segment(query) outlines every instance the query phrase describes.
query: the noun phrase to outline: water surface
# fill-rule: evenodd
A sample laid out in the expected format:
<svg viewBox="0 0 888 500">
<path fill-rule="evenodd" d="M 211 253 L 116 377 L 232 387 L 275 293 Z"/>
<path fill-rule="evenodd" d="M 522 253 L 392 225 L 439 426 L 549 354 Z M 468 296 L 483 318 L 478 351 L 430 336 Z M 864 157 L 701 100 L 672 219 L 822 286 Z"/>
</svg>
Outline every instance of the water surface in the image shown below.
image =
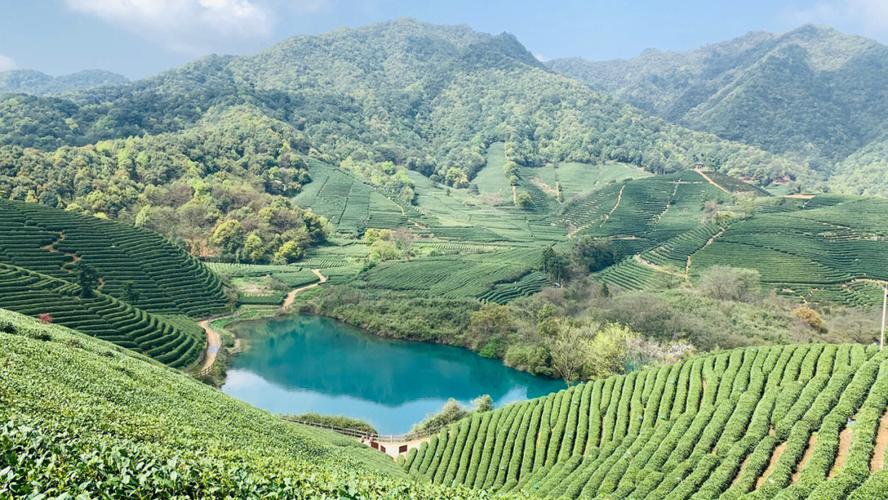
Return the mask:
<svg viewBox="0 0 888 500">
<path fill-rule="evenodd" d="M 238 334 L 247 338 L 249 349 L 235 357 L 222 390 L 232 396 L 275 413 L 292 414 L 311 412 L 350 416 L 370 422 L 381 434 L 407 433 L 413 424 L 441 408 L 448 398 L 452 397 L 466 404 L 479 395 L 489 394 L 497 405 L 547 394 L 564 388 L 563 382 L 534 376 L 506 367 L 500 361 L 484 358 L 466 349 L 423 343 L 383 339 L 328 318 L 299 315 L 245 323 L 238 326 Z"/>
</svg>

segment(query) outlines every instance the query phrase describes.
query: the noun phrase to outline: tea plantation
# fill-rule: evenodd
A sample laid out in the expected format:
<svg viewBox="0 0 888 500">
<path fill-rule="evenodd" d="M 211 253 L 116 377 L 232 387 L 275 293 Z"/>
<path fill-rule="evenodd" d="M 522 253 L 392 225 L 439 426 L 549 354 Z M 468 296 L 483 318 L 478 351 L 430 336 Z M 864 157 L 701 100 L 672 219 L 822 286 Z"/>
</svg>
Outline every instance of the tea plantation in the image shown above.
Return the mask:
<svg viewBox="0 0 888 500">
<path fill-rule="evenodd" d="M 4 308 L 57 323 L 147 355 L 172 367 L 185 367 L 197 360 L 204 345 L 202 330 L 192 323 L 190 328 L 177 326 L 160 316 L 135 307 L 99 292 L 88 298 L 82 297 L 79 286 L 70 282 L 0 263 L 0 303 Z"/>
<path fill-rule="evenodd" d="M 201 317 L 226 309 L 227 301 L 220 279 L 201 263 L 157 234 L 118 223 L 38 205 L 0 200 L 0 307 L 54 322 L 134 350 L 174 367 L 187 367 L 197 360 L 205 344 L 202 330 L 190 321 L 169 322 L 162 314 Z M 86 264 L 97 273 L 97 289 L 88 297 L 81 293 L 78 267 Z"/>
<path fill-rule="evenodd" d="M 179 372 L 163 366 L 147 358 L 56 325 L 46 325 L 17 314 L 0 310 L 0 498 L 21 498 L 39 494 L 43 497 L 161 498 L 178 497 L 203 498 L 354 498 L 358 497 L 479 498 L 479 493 L 410 480 L 389 458 L 350 439 L 326 431 L 299 426 L 238 401 Z"/>
<path fill-rule="evenodd" d="M 13 265 L 72 282 L 78 280 L 73 266 L 81 262 L 90 266 L 99 274 L 102 292 L 149 311 L 187 315 L 201 317 L 224 309 L 227 303 L 220 280 L 202 264 L 182 250 L 155 233 L 119 223 L 81 215 L 41 205 L 0 200 L 0 263 Z M 128 285 L 131 289 L 131 296 L 125 296 Z"/>
<path fill-rule="evenodd" d="M 401 462 L 410 475 L 427 478 L 437 484 L 455 484 L 523 497 L 681 498 L 883 498 L 888 488 L 888 470 L 883 470 L 888 440 L 888 357 L 872 346 L 814 344 L 741 349 L 688 359 L 681 363 L 580 384 L 543 398 L 516 403 L 494 411 L 474 415 L 446 428 Z"/>
</svg>

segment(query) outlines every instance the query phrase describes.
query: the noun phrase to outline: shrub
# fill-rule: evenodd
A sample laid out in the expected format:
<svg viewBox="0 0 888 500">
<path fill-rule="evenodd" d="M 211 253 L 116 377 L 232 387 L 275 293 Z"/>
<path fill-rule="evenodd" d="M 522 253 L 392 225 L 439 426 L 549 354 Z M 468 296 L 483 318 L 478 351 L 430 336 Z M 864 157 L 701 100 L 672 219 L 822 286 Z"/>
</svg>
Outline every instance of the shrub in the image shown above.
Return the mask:
<svg viewBox="0 0 888 500">
<path fill-rule="evenodd" d="M 793 316 L 797 318 L 808 327 L 820 332 L 825 332 L 826 330 L 825 324 L 823 318 L 817 311 L 810 307 L 803 305 L 796 308 L 792 312 Z"/>
<path fill-rule="evenodd" d="M 760 274 L 756 270 L 717 265 L 706 269 L 701 275 L 697 285 L 698 290 L 705 295 L 717 300 L 748 302 L 757 297 L 760 292 Z"/>
</svg>

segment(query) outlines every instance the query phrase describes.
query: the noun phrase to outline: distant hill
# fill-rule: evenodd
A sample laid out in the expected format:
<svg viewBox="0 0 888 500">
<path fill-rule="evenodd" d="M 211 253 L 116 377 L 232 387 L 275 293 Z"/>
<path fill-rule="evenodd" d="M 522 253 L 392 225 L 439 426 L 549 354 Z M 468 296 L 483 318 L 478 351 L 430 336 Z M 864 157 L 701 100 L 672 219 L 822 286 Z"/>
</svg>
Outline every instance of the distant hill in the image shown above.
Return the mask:
<svg viewBox="0 0 888 500">
<path fill-rule="evenodd" d="M 57 95 L 80 91 L 84 91 L 106 86 L 120 85 L 130 82 L 127 78 L 118 74 L 102 70 L 86 70 L 67 75 L 54 77 L 41 72 L 30 70 L 11 70 L 0 73 L 0 93 L 22 93 L 40 96 Z"/>
<path fill-rule="evenodd" d="M 681 53 L 647 50 L 634 59 L 596 62 L 573 59 L 554 60 L 547 64 L 551 69 L 583 81 L 595 89 L 607 93 L 672 122 L 718 135 L 723 138 L 755 145 L 777 154 L 792 154 L 818 159 L 820 170 L 828 172 L 834 163 L 844 159 L 874 139 L 885 129 L 888 115 L 888 47 L 862 37 L 846 35 L 827 27 L 807 25 L 789 32 L 780 34 L 755 32 L 736 39 Z"/>
<path fill-rule="evenodd" d="M 176 131 L 193 126 L 212 108 L 249 104 L 301 131 L 318 157 L 336 162 L 346 159 L 376 163 L 390 161 L 455 186 L 465 185 L 484 164 L 486 149 L 492 142 L 504 141 L 507 158 L 522 166 L 538 166 L 557 161 L 618 161 L 641 166 L 652 172 L 669 172 L 703 163 L 717 170 L 754 177 L 765 183 L 784 176 L 806 177 L 807 167 L 752 147 L 730 142 L 663 122 L 546 69 L 511 34 L 487 35 L 462 26 L 435 26 L 404 19 L 356 29 L 340 30 L 317 36 L 296 36 L 254 56 L 235 57 L 212 56 L 146 80 L 84 92 L 65 100 L 12 97 L 0 100 L 0 142 L 51 149 L 58 146 L 90 144 L 104 139 Z"/>
</svg>

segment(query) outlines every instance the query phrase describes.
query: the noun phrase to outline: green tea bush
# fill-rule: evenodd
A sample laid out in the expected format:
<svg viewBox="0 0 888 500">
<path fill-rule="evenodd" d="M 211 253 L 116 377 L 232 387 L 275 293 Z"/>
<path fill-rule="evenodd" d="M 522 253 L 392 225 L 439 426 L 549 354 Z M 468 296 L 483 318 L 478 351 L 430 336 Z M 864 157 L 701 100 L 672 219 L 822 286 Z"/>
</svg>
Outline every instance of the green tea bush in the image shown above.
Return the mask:
<svg viewBox="0 0 888 500">
<path fill-rule="evenodd" d="M 881 417 L 888 399 L 888 358 L 877 350 L 858 345 L 809 345 L 743 348 L 692 358 L 677 364 L 587 382 L 540 399 L 517 403 L 492 411 L 481 443 L 472 443 L 468 432 L 463 446 L 485 450 L 480 460 L 469 460 L 465 484 L 515 496 L 635 498 L 737 498 L 750 494 L 755 498 L 847 498 L 888 497 L 882 472 L 870 472 L 870 463 Z M 840 433 L 848 426 L 854 431 L 849 454 L 841 467 L 835 465 Z M 793 480 L 812 435 L 817 434 L 812 457 Z M 415 460 L 438 453 L 434 442 L 420 447 Z M 761 480 L 771 460 L 775 462 L 766 480 Z M 463 459 L 456 449 L 450 455 Z M 436 475 L 425 474 L 436 483 Z"/>
</svg>

